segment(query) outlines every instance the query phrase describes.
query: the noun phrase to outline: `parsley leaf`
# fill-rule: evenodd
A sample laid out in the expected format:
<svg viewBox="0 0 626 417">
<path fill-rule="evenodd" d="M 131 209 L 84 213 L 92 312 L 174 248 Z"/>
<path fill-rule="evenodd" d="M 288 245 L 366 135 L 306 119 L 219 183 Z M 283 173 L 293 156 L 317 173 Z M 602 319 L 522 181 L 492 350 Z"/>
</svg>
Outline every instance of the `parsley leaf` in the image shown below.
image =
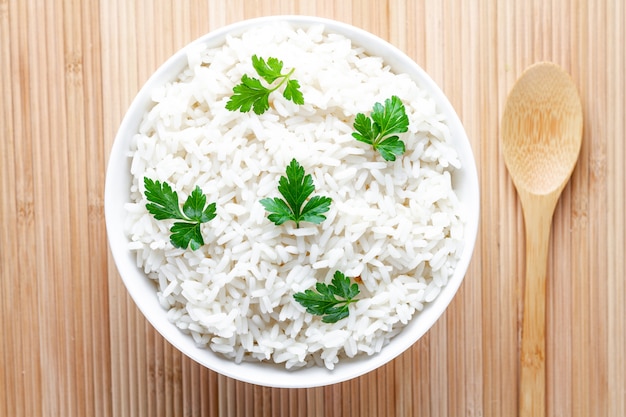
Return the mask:
<svg viewBox="0 0 626 417">
<path fill-rule="evenodd" d="M 304 168 L 293 158 L 286 170 L 286 177 L 282 175 L 279 181 L 278 190 L 285 199 L 277 198 L 264 198 L 260 202 L 270 214 L 267 218 L 278 226 L 290 220 L 294 221 L 298 228 L 301 221 L 311 222 L 317 225 L 327 218 L 324 215 L 329 209 L 332 199 L 328 197 L 314 196 L 305 204 L 306 199 L 312 194 L 315 188 L 310 174 L 305 175 Z"/>
<path fill-rule="evenodd" d="M 273 83 L 274 81 L 282 76 L 281 71 L 282 73 L 283 62 L 273 57 L 268 57 L 267 62 L 262 58 L 257 57 L 257 55 L 252 55 L 252 64 L 257 72 L 263 79 L 269 83 Z"/>
<path fill-rule="evenodd" d="M 405 152 L 405 145 L 396 134 L 408 131 L 409 122 L 405 110 L 405 106 L 397 96 L 393 96 L 389 99 L 385 99 L 384 106 L 380 103 L 375 103 L 370 117 L 365 116 L 363 113 L 358 113 L 355 119 L 353 126 L 356 131 L 351 135 L 356 139 L 362 142 L 372 145 L 375 150 L 379 151 L 383 158 L 388 161 L 395 161 L 396 157 Z"/>
<path fill-rule="evenodd" d="M 201 232 L 200 225 L 213 219 L 216 215 L 216 203 L 206 204 L 206 197 L 197 185 L 185 202 L 181 211 L 177 194 L 168 183 L 144 177 L 145 195 L 148 202 L 146 206 L 147 210 L 158 220 L 174 219 L 179 221 L 175 222 L 170 229 L 171 234 L 170 241 L 175 247 L 183 249 L 190 247 L 193 251 L 205 244 Z"/>
<path fill-rule="evenodd" d="M 241 80 L 241 84 L 236 85 L 233 89 L 234 94 L 226 105 L 226 109 L 233 111 L 238 109 L 242 112 L 247 112 L 252 109 L 257 114 L 263 114 L 269 107 L 269 90 L 263 86 L 259 80 L 255 78 L 251 78 L 244 74 Z"/>
<path fill-rule="evenodd" d="M 300 105 L 304 104 L 304 100 L 302 92 L 300 90 L 300 83 L 296 80 L 288 80 L 283 95 L 286 99 L 290 100 L 295 103 Z"/>
<path fill-rule="evenodd" d="M 226 109 L 233 111 L 249 112 L 252 109 L 254 113 L 260 115 L 269 109 L 269 95 L 286 83 L 283 93 L 283 97 L 295 103 L 300 105 L 304 104 L 304 99 L 298 81 L 290 79 L 295 69 L 283 73 L 283 62 L 274 57 L 270 57 L 266 60 L 253 55 L 252 58 L 252 64 L 258 75 L 270 85 L 265 87 L 259 79 L 243 75 L 240 83 L 233 88 L 233 94 L 226 105 Z M 276 80 L 280 81 L 275 85 L 271 86 Z"/>
<path fill-rule="evenodd" d="M 351 284 L 349 278 L 339 271 L 336 271 L 330 285 L 323 283 L 316 283 L 315 291 L 310 289 L 294 294 L 294 299 L 304 307 L 308 313 L 322 316 L 322 322 L 329 323 L 334 323 L 350 315 L 348 305 L 358 300 L 354 299 L 360 291 L 356 283 Z"/>
</svg>

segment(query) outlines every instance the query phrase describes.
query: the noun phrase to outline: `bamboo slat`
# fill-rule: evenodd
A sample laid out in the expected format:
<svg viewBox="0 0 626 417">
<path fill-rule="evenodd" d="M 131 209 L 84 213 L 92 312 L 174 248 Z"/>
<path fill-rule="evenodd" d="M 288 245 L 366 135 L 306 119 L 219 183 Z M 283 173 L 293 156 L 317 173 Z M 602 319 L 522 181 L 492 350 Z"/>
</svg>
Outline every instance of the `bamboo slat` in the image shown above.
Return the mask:
<svg viewBox="0 0 626 417">
<path fill-rule="evenodd" d="M 568 70 L 579 88 L 584 110 L 584 139 L 578 166 L 555 211 L 548 270 L 548 416 L 613 417 L 626 415 L 626 294 L 624 254 L 626 250 L 626 121 L 626 6 L 622 0 L 486 0 L 482 2 L 390 0 L 235 0 L 133 0 L 57 0 L 43 5 L 34 0 L 0 0 L 0 242 L 0 416 L 325 416 L 512 416 L 517 410 L 518 364 L 524 266 L 523 218 L 515 190 L 505 168 L 498 143 L 503 103 L 514 81 L 530 63 L 550 59 Z M 443 318 L 407 352 L 384 367 L 352 381 L 313 389 L 287 390 L 254 386 L 218 375 L 183 356 L 153 330 L 128 297 L 108 250 L 103 212 L 104 177 L 110 149 L 123 114 L 144 82 L 172 53 L 200 35 L 238 20 L 272 14 L 306 14 L 331 18 L 359 26 L 393 43 L 420 64 L 446 92 L 467 129 L 477 162 L 481 187 L 481 224 L 474 257 L 463 285 Z"/>
</svg>

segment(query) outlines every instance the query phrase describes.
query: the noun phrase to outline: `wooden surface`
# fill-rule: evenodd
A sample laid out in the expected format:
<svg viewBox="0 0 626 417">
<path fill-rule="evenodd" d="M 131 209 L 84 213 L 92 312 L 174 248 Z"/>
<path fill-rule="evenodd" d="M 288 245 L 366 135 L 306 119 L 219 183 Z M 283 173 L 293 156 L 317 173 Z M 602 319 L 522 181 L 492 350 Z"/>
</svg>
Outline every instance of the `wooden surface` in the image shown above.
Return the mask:
<svg viewBox="0 0 626 417">
<path fill-rule="evenodd" d="M 250 0 L 154 0 L 68 0 L 62 1 L 0 0 L 0 275 L 0 416 L 477 416 L 515 416 L 517 403 L 519 330 L 524 259 L 523 221 L 519 202 L 503 162 L 499 144 L 499 125 L 506 94 L 525 67 L 539 60 L 553 60 L 571 73 L 582 97 L 585 118 L 582 151 L 577 168 L 555 211 L 548 270 L 548 416 L 617 417 L 626 415 L 626 341 L 625 230 L 626 6 L 622 0 L 495 0 L 475 1 L 347 0 Z M 239 20 L 269 14 L 307 14 L 333 18 L 367 29 L 403 49 L 438 82 L 456 107 L 471 140 L 480 173 L 482 215 L 475 255 L 464 283 L 445 316 L 412 349 L 382 369 L 347 383 L 308 390 L 281 390 L 248 385 L 222 377 L 185 358 L 153 331 L 126 293 L 108 251 L 103 214 L 104 174 L 109 151 L 123 114 L 143 82 L 174 51 L 208 31 Z"/>
</svg>

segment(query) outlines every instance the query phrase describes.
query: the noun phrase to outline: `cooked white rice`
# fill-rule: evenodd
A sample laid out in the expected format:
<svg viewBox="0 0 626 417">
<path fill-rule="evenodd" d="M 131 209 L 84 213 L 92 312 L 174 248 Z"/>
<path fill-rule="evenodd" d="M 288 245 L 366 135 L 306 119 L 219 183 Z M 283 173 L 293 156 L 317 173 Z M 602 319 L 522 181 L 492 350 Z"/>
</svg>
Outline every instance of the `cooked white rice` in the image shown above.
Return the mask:
<svg viewBox="0 0 626 417">
<path fill-rule="evenodd" d="M 451 184 L 451 171 L 460 167 L 446 122 L 430 96 L 406 75 L 392 73 L 380 58 L 369 56 L 343 36 L 325 32 L 321 25 L 305 31 L 285 24 L 251 30 L 241 36 L 227 38 L 224 46 L 213 48 L 199 47 L 188 52 L 188 66 L 176 80 L 153 91 L 154 108 L 149 109 L 131 145 L 133 186 L 125 226 L 139 265 L 156 284 L 156 293 L 170 320 L 198 343 L 237 361 L 254 360 L 277 362 L 289 369 L 318 365 L 332 369 L 341 358 L 375 354 L 421 310 L 436 298 L 451 276 L 463 247 L 463 212 Z M 146 211 L 143 177 L 169 182 L 178 193 L 181 204 L 198 184 L 211 202 L 217 202 L 217 217 L 201 227 L 206 244 L 196 251 L 175 249 L 169 241 L 172 221 L 157 221 Z M 291 221 L 278 227 L 268 220 L 259 199 L 278 196 L 277 183 L 293 157 L 314 177 L 315 194 L 333 198 L 326 220 L 318 226 L 303 222 L 298 230 Z M 272 108 L 263 115 L 225 110 L 225 105 L 243 74 L 254 75 L 251 55 L 282 59 L 285 69 L 296 68 L 293 77 L 300 82 L 306 104 L 297 106 L 276 92 L 271 96 Z M 373 104 L 397 95 L 404 102 L 410 122 L 409 132 L 401 135 L 408 151 L 394 162 L 386 162 L 371 147 L 352 138 L 354 116 L 359 112 L 370 114 Z M 320 282 L 329 282 L 337 269 L 350 277 L 361 277 L 359 301 L 350 305 L 349 317 L 331 325 L 310 314 L 292 296 Z"/>
</svg>

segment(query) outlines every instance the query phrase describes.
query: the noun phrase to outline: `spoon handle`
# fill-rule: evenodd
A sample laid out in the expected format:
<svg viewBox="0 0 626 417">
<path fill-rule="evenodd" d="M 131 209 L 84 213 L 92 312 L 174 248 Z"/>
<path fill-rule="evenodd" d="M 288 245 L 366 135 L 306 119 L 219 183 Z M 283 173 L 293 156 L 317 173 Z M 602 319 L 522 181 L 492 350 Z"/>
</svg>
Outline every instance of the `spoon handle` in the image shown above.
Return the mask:
<svg viewBox="0 0 626 417">
<path fill-rule="evenodd" d="M 526 235 L 526 274 L 524 294 L 524 303 L 521 352 L 520 359 L 521 373 L 519 399 L 519 417 L 538 417 L 546 415 L 546 369 L 545 365 L 546 351 L 546 285 L 547 261 L 552 215 L 555 204 L 550 198 L 533 196 L 525 200 L 524 212 Z"/>
</svg>

